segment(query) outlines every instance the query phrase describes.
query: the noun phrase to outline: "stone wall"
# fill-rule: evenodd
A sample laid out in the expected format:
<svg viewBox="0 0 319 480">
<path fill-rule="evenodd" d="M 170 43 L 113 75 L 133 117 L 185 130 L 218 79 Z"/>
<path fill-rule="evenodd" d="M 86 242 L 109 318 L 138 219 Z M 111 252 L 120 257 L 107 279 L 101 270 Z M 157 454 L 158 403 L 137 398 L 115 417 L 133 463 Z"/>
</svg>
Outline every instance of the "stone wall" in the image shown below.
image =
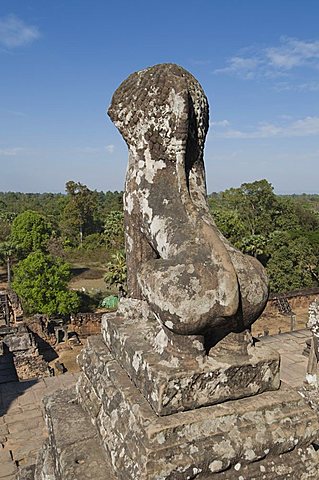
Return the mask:
<svg viewBox="0 0 319 480">
<path fill-rule="evenodd" d="M 40 378 L 49 375 L 47 364 L 39 353 L 34 336 L 30 330 L 24 325 L 19 325 L 21 326 L 11 328 L 2 335 L 0 335 L 1 350 L 4 355 L 11 354 L 13 359 L 14 364 L 19 380 L 23 380 L 35 378 Z"/>
<path fill-rule="evenodd" d="M 100 333 L 101 329 L 101 322 L 102 316 L 104 312 L 102 313 L 79 313 L 71 317 L 69 327 L 69 331 L 75 332 L 82 337 L 86 337 L 92 335 L 96 335 Z"/>
<path fill-rule="evenodd" d="M 277 297 L 287 299 L 291 308 L 293 312 L 297 308 L 308 308 L 310 303 L 312 303 L 319 295 L 319 288 L 314 289 L 301 290 L 281 295 L 271 295 L 264 311 L 260 318 L 266 318 L 269 314 L 273 315 L 274 314 L 278 314 L 278 308 L 276 300 Z"/>
</svg>

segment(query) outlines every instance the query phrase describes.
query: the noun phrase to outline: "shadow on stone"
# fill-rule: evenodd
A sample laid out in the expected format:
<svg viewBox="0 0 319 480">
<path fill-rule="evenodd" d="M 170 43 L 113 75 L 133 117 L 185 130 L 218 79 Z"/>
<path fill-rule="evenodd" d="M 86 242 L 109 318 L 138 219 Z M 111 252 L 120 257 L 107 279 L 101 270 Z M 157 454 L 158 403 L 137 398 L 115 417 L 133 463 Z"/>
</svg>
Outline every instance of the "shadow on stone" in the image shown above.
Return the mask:
<svg viewBox="0 0 319 480">
<path fill-rule="evenodd" d="M 0 417 L 6 414 L 11 405 L 17 398 L 21 396 L 30 388 L 39 382 L 37 378 L 32 380 L 18 381 L 7 383 L 0 384 Z"/>
<path fill-rule="evenodd" d="M 38 347 L 39 351 L 43 358 L 46 362 L 50 362 L 55 359 L 58 358 L 58 355 L 54 348 L 45 340 L 38 335 L 37 333 L 33 332 L 34 337 Z"/>
</svg>

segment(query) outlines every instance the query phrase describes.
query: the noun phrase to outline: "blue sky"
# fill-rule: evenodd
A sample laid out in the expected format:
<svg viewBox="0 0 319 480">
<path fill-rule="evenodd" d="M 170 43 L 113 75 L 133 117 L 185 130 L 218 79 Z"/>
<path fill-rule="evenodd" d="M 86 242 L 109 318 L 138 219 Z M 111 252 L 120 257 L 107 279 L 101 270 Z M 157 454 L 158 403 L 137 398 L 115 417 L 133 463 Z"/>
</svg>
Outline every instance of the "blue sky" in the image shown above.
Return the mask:
<svg viewBox="0 0 319 480">
<path fill-rule="evenodd" d="M 319 0 L 157 0 L 0 0 L 0 187 L 0 191 L 53 192 L 63 191 L 67 180 L 79 181 L 96 190 L 119 190 L 123 188 L 127 159 L 126 145 L 105 112 L 115 89 L 133 71 L 162 62 L 178 63 L 194 74 L 203 86 L 210 103 L 210 127 L 205 150 L 208 191 L 217 191 L 266 177 L 273 185 L 277 193 L 319 193 L 319 29 Z"/>
</svg>

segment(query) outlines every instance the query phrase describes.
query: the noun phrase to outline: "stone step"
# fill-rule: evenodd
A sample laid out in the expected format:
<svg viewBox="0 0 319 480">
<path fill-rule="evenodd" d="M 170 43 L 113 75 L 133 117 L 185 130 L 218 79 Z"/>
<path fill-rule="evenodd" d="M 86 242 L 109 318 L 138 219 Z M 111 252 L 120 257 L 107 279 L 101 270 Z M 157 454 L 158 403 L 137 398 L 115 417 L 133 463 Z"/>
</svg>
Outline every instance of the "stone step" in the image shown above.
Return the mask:
<svg viewBox="0 0 319 480">
<path fill-rule="evenodd" d="M 51 396 L 46 398 L 44 402 L 47 423 L 49 431 L 49 442 L 44 448 L 42 454 L 42 472 L 40 472 L 39 466 L 37 466 L 35 480 L 75 480 L 116 480 L 108 463 L 103 450 L 100 444 L 96 430 L 85 413 L 76 400 L 75 388 L 73 387 L 67 390 L 60 390 Z"/>
</svg>

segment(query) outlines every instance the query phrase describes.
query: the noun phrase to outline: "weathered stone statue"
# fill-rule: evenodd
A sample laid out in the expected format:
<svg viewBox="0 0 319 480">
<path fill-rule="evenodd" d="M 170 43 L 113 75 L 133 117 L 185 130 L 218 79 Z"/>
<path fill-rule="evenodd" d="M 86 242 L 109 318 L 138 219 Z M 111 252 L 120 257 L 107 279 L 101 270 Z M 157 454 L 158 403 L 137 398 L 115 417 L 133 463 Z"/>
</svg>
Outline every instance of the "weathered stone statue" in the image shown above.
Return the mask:
<svg viewBox="0 0 319 480">
<path fill-rule="evenodd" d="M 47 400 L 45 407 L 50 436 L 37 466 L 36 480 L 204 480 L 317 480 L 319 459 L 312 445 L 319 429 L 318 416 L 295 391 L 279 387 L 279 355 L 251 339 L 249 328 L 262 312 L 268 297 L 267 279 L 260 264 L 232 247 L 216 228 L 207 207 L 203 153 L 208 124 L 208 104 L 202 89 L 193 76 L 177 65 L 163 64 L 132 74 L 114 94 L 108 113 L 129 145 L 129 162 L 125 190 L 125 220 L 128 275 L 128 297 L 121 299 L 118 312 L 104 315 L 102 322 L 102 336 L 91 337 L 79 358 L 81 372 L 76 391 L 63 392 Z"/>
<path fill-rule="evenodd" d="M 202 88 L 193 76 L 182 68 L 173 64 L 162 64 L 135 73 L 122 83 L 114 95 L 108 113 L 127 143 L 129 150 L 129 159 L 124 198 L 128 276 L 128 293 L 131 298 L 146 300 L 154 313 L 167 328 L 177 334 L 201 334 L 221 327 L 227 331 L 242 331 L 247 328 L 258 318 L 264 307 L 268 296 L 267 279 L 260 263 L 253 258 L 243 254 L 231 246 L 216 227 L 208 209 L 203 156 L 205 140 L 208 128 L 208 102 Z"/>
</svg>

